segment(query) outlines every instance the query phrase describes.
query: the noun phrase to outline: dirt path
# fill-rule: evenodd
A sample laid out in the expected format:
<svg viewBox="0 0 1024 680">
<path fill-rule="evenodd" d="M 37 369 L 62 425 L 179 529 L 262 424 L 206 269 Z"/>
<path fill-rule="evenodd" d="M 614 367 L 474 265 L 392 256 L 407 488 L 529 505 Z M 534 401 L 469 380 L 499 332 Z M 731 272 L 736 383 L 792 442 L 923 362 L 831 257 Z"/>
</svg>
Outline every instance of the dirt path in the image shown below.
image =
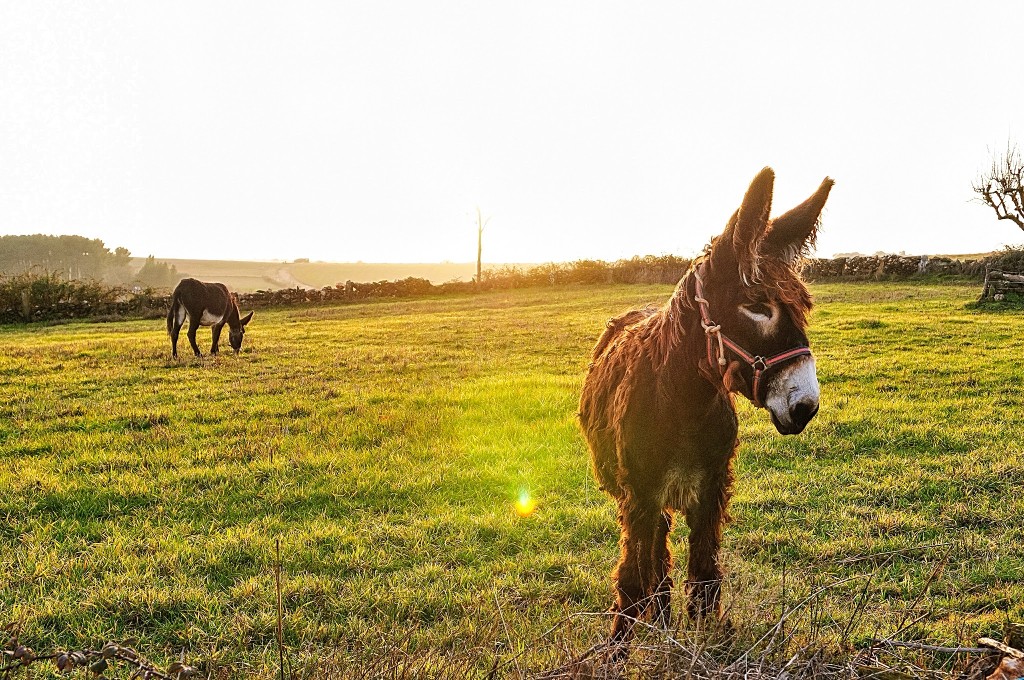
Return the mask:
<svg viewBox="0 0 1024 680">
<path fill-rule="evenodd" d="M 299 288 L 309 290 L 313 289 L 314 287 L 304 283 L 295 278 L 293 274 L 286 268 L 281 268 L 277 270 L 275 277 L 274 275 L 273 280 L 284 288 Z"/>
</svg>

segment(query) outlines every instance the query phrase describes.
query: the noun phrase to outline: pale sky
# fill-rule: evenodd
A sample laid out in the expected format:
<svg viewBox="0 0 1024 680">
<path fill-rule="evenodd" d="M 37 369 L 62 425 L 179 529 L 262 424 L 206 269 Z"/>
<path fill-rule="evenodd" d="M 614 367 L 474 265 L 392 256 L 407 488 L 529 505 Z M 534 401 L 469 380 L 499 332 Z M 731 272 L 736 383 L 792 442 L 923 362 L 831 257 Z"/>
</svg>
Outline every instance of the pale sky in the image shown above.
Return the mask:
<svg viewBox="0 0 1024 680">
<path fill-rule="evenodd" d="M 766 164 L 777 170 L 775 212 L 784 211 L 811 193 L 826 174 L 837 180 L 824 216 L 818 252 L 971 253 L 1024 242 L 1024 233 L 972 201 L 971 182 L 1009 138 L 1024 136 L 1024 91 L 1016 80 L 1024 3 L 828 2 L 422 2 L 53 2 L 0 3 L 0 233 L 76 233 L 157 257 L 418 262 L 475 260 L 475 207 L 492 218 L 485 233 L 485 262 L 532 262 L 697 252 L 735 210 L 750 179 Z"/>
</svg>

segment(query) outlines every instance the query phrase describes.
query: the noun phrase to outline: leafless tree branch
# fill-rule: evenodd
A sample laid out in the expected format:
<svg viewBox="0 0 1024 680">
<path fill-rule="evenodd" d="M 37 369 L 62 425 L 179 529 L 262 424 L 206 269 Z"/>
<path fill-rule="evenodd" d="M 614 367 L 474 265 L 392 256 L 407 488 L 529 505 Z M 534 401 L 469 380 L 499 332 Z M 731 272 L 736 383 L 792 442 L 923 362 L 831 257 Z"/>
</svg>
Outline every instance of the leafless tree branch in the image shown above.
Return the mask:
<svg viewBox="0 0 1024 680">
<path fill-rule="evenodd" d="M 1009 220 L 1015 223 L 1020 229 L 1024 230 L 1024 160 L 1017 145 L 1008 141 L 1006 152 L 993 156 L 990 169 L 982 174 L 973 182 L 972 189 L 980 201 L 993 209 L 999 220 Z"/>
</svg>

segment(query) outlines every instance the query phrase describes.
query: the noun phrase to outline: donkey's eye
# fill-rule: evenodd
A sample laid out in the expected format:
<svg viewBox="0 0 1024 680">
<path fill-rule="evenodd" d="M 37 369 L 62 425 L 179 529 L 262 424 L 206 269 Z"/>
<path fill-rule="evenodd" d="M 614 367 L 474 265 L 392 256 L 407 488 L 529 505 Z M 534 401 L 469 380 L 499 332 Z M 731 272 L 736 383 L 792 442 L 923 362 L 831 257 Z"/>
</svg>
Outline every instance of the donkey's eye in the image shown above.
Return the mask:
<svg viewBox="0 0 1024 680">
<path fill-rule="evenodd" d="M 764 317 L 770 319 L 773 314 L 773 308 L 769 305 L 765 303 L 753 303 L 744 305 L 744 309 L 750 312 L 751 314 Z"/>
</svg>

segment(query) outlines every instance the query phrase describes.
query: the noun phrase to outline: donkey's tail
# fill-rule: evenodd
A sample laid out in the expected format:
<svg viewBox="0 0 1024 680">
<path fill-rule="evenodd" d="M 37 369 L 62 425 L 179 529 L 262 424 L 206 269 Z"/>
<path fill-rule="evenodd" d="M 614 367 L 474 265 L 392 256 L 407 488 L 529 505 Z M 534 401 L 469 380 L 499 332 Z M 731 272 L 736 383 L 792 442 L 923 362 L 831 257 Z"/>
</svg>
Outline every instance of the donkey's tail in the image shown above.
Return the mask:
<svg viewBox="0 0 1024 680">
<path fill-rule="evenodd" d="M 172 295 L 170 307 L 166 318 L 167 334 L 172 335 L 178 310 L 181 304 L 179 297 L 179 293 L 176 287 Z"/>
</svg>

